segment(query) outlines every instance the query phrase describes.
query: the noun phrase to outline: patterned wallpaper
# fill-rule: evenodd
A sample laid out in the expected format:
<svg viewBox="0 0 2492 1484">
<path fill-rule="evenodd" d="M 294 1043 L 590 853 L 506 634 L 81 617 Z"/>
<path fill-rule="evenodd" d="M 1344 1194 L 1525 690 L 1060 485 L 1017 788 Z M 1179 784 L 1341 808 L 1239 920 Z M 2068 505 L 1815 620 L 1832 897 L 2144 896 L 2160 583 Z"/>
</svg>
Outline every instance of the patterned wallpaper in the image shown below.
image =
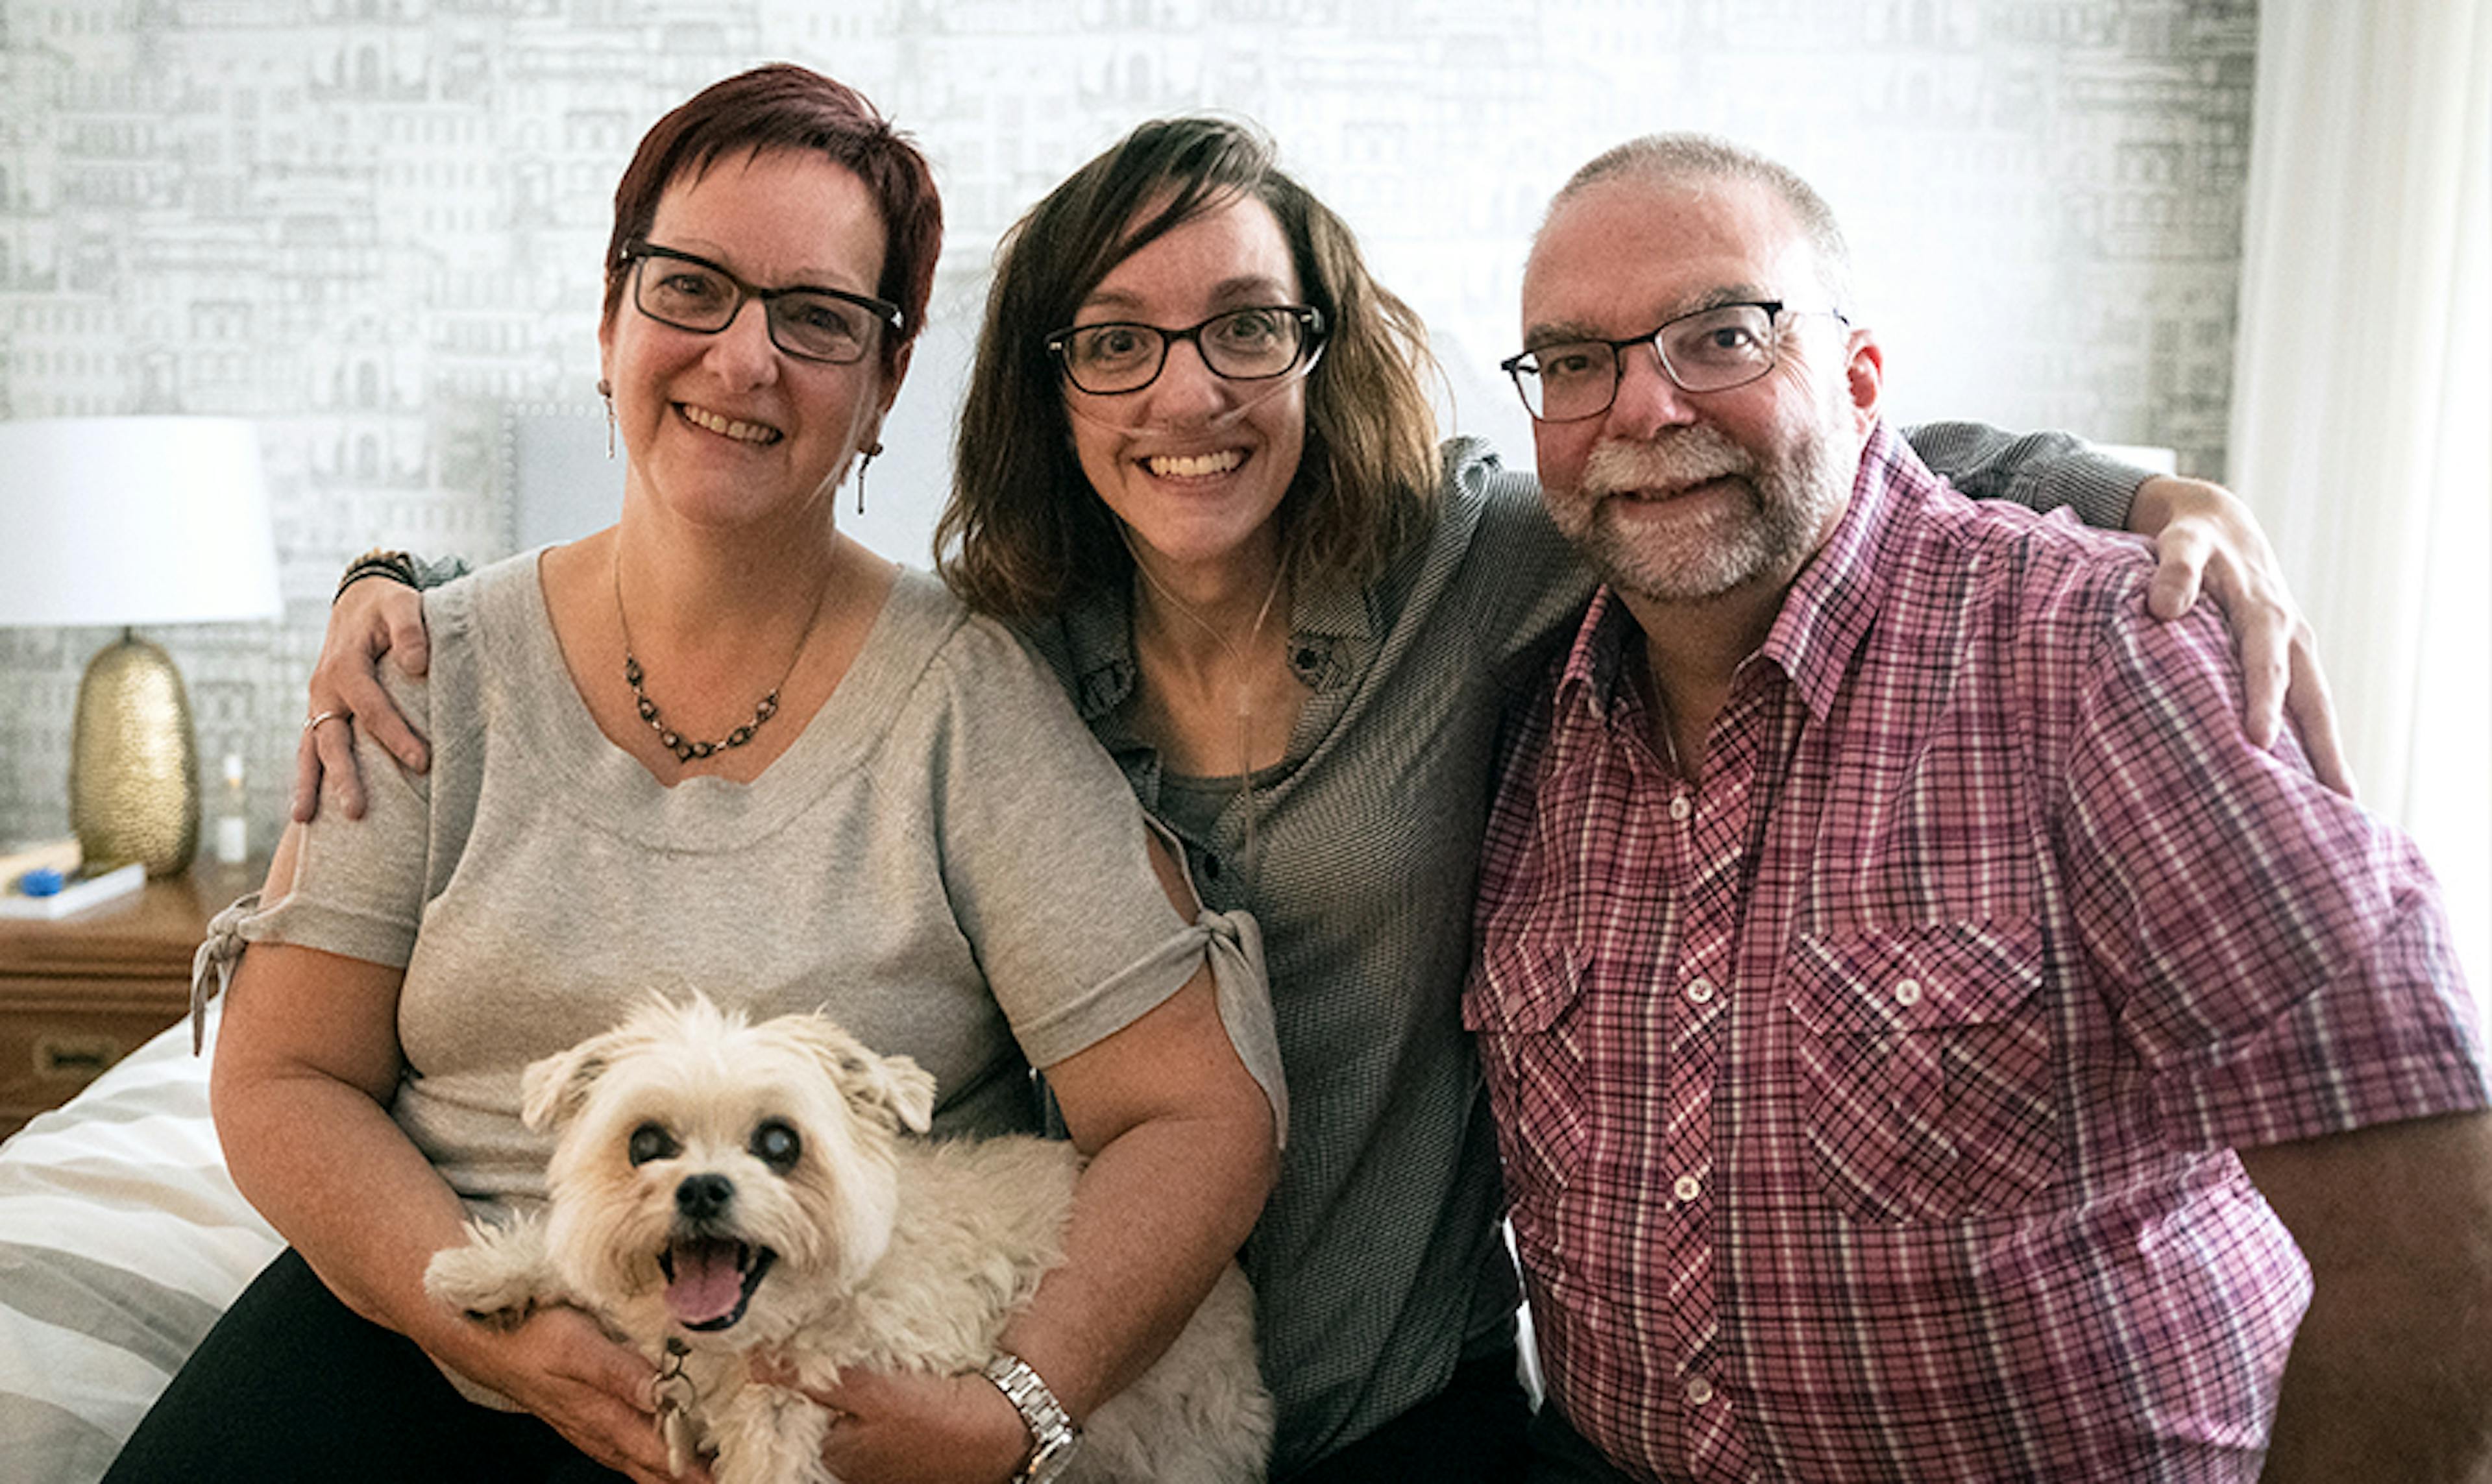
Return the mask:
<svg viewBox="0 0 2492 1484">
<path fill-rule="evenodd" d="M 921 561 L 943 471 L 943 433 L 995 237 L 1045 188 L 1141 118 L 1209 107 L 1261 119 L 1293 168 L 1359 228 L 1378 272 L 1429 316 L 1452 376 L 1452 420 L 1528 460 L 1524 421 L 1493 367 L 1511 346 L 1522 254 L 1542 203 L 1572 166 L 1613 141 L 1655 128 L 1709 128 L 1763 147 L 1809 174 L 1847 220 L 1900 416 L 1966 415 L 2177 449 L 2182 470 L 2221 474 L 2255 32 L 2254 0 L 0 0 L 0 418 L 188 411 L 258 419 L 273 487 L 287 618 L 158 632 L 186 672 L 209 782 L 226 752 L 246 757 L 257 848 L 273 843 L 308 668 L 338 567 L 374 543 L 490 557 L 514 549 L 513 428 L 593 405 L 596 268 L 614 179 L 645 125 L 698 85 L 761 59 L 801 60 L 854 82 L 921 140 L 936 163 L 952 226 L 930 331 L 855 532 L 889 554 Z M 64 833 L 69 727 L 80 670 L 107 631 L 0 629 L 0 842 Z"/>
</svg>

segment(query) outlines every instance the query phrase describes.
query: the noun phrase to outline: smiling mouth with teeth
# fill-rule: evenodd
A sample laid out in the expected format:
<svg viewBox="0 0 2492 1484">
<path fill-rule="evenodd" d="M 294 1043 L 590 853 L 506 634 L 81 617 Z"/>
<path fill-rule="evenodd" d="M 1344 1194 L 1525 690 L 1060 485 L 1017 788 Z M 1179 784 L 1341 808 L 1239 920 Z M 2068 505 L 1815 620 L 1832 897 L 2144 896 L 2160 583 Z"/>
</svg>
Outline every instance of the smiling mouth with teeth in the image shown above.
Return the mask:
<svg viewBox="0 0 2492 1484">
<path fill-rule="evenodd" d="M 726 418 L 689 403 L 676 403 L 676 408 L 683 418 L 697 427 L 733 440 L 762 446 L 774 444 L 784 436 L 780 431 L 762 425 Z"/>
<path fill-rule="evenodd" d="M 1712 488 L 1729 480 L 1732 476 L 1725 475 L 1667 486 L 1639 488 L 1616 491 L 1618 495 L 1643 503 L 1666 503 Z"/>
<path fill-rule="evenodd" d="M 1243 450 L 1228 449 L 1213 453 L 1191 456 L 1154 456 L 1142 460 L 1147 470 L 1155 476 L 1171 478 L 1199 478 L 1227 472 L 1239 466 L 1245 460 Z"/>
<path fill-rule="evenodd" d="M 727 1329 L 741 1320 L 755 1292 L 776 1261 L 775 1251 L 729 1239 L 699 1237 L 678 1237 L 658 1255 L 658 1263 L 667 1280 L 666 1302 L 669 1315 L 686 1329 L 707 1332 Z"/>
</svg>

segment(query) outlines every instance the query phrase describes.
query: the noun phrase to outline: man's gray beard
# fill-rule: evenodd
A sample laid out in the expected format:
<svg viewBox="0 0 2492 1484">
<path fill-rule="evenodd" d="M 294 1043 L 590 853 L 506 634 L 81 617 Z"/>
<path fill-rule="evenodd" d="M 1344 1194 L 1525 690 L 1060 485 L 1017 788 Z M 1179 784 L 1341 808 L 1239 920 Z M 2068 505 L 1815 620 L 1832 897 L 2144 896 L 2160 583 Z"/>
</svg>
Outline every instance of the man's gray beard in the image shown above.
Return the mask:
<svg viewBox="0 0 2492 1484">
<path fill-rule="evenodd" d="M 1776 458 L 1760 457 L 1711 426 L 1699 423 L 1646 444 L 1605 440 L 1592 451 L 1576 499 L 1552 504 L 1553 518 L 1602 579 L 1627 596 L 1662 603 L 1692 603 L 1716 598 L 1770 575 L 1795 573 L 1813 551 L 1849 495 L 1850 479 L 1835 464 L 1836 441 L 1822 428 Z M 1742 481 L 1746 507 L 1664 542 L 1622 529 L 1605 494 L 1656 487 L 1680 488 L 1723 476 Z"/>
</svg>

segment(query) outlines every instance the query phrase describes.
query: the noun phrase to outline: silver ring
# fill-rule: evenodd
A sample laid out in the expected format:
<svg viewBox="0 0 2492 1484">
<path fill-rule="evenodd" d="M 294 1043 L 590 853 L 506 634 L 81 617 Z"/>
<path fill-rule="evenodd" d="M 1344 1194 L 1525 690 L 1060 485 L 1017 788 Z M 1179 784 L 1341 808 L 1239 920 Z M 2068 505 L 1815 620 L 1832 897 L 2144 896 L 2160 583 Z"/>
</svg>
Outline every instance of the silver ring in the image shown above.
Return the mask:
<svg viewBox="0 0 2492 1484">
<path fill-rule="evenodd" d="M 327 721 L 343 717 L 347 713 L 338 710 L 324 710 L 311 717 L 304 725 L 302 730 L 307 733 L 313 731 L 319 726 Z"/>
</svg>

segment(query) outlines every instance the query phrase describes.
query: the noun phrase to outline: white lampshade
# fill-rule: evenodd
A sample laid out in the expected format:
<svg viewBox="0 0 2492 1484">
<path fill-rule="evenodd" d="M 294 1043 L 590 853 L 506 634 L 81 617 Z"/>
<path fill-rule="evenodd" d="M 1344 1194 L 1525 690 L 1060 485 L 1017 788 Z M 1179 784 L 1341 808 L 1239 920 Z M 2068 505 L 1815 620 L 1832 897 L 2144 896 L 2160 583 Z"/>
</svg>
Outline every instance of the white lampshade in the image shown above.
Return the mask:
<svg viewBox="0 0 2492 1484">
<path fill-rule="evenodd" d="M 142 862 L 154 876 L 186 871 L 196 847 L 199 810 L 194 733 L 186 691 L 169 654 L 133 632 L 136 627 L 271 618 L 282 614 L 272 526 L 255 431 L 247 421 L 186 417 L 131 417 L 0 422 L 0 626 L 119 626 L 124 635 L 90 660 L 80 687 L 70 766 L 70 816 L 88 865 Z"/>
<path fill-rule="evenodd" d="M 219 418 L 158 416 L 0 421 L 0 626 L 139 626 L 271 618 L 282 613 L 273 533 L 255 430 L 250 422 Z"/>
</svg>

